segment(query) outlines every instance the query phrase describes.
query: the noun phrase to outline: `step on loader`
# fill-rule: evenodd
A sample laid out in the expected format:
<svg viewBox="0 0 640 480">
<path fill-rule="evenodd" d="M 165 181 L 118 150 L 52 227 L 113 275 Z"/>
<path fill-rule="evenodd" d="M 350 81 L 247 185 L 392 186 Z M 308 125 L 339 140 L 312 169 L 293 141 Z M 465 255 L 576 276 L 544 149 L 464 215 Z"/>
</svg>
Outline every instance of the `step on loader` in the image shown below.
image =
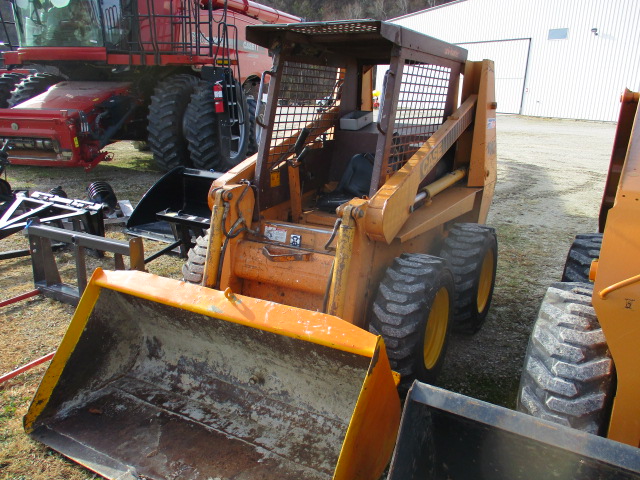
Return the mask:
<svg viewBox="0 0 640 480">
<path fill-rule="evenodd" d="M 108 478 L 253 479 L 379 479 L 389 461 L 400 421 L 401 397 L 415 379 L 433 381 L 441 367 L 451 327 L 471 334 L 480 328 L 490 307 L 498 249 L 494 229 L 483 225 L 492 199 L 496 175 L 496 134 L 493 62 L 466 62 L 466 50 L 395 25 L 377 21 L 345 21 L 248 27 L 246 39 L 273 52 L 274 68 L 262 77 L 260 98 L 268 80 L 268 99 L 259 120 L 261 140 L 258 153 L 214 181 L 208 195 L 212 226 L 189 253 L 182 282 L 139 272 L 96 271 L 25 418 L 25 429 L 32 437 Z M 373 72 L 385 81 L 379 110 L 372 109 Z"/>
</svg>

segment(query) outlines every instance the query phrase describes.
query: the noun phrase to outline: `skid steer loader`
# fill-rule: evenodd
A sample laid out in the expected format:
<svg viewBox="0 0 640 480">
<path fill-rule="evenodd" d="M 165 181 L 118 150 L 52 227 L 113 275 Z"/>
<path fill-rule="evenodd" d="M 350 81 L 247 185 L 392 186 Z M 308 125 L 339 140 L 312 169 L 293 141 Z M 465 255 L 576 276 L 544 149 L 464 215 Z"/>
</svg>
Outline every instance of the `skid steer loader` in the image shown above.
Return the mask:
<svg viewBox="0 0 640 480">
<path fill-rule="evenodd" d="M 578 235 L 567 256 L 562 281 L 551 286 L 545 296 L 529 342 L 518 399 L 518 408 L 526 413 L 635 446 L 640 448 L 640 373 L 637 368 L 639 356 L 637 347 L 640 340 L 639 314 L 640 284 L 640 261 L 637 254 L 640 250 L 640 225 L 638 221 L 640 189 L 637 173 L 640 166 L 640 122 L 638 118 L 638 94 L 627 90 L 622 97 L 622 105 L 599 218 L 600 233 Z"/>
<path fill-rule="evenodd" d="M 262 76 L 260 99 L 268 78 L 268 100 L 259 122 L 261 138 L 259 152 L 213 182 L 209 195 L 212 227 L 189 254 L 184 283 L 139 272 L 96 271 L 24 420 L 28 434 L 108 478 L 253 479 L 379 479 L 391 456 L 400 419 L 400 396 L 415 379 L 433 381 L 442 363 L 450 327 L 471 333 L 478 330 L 488 313 L 494 283 L 497 254 L 495 231 L 483 225 L 492 199 L 496 174 L 496 135 L 493 62 L 466 62 L 466 51 L 399 26 L 377 21 L 343 21 L 247 28 L 247 40 L 272 50 L 275 65 Z M 372 75 L 378 67 L 386 82 L 379 112 L 372 109 Z"/>
<path fill-rule="evenodd" d="M 638 367 L 639 318 L 637 300 L 640 296 L 640 261 L 636 253 L 640 250 L 639 219 L 640 180 L 637 173 L 640 166 L 640 121 L 638 115 L 639 93 L 625 91 L 599 217 L 600 233 L 578 235 L 568 254 L 561 282 L 552 285 L 547 291 L 532 331 L 525 359 L 518 398 L 518 412 L 415 381 L 407 396 L 397 441 L 387 480 L 451 479 L 468 480 L 608 479 L 640 480 L 640 374 Z"/>
</svg>

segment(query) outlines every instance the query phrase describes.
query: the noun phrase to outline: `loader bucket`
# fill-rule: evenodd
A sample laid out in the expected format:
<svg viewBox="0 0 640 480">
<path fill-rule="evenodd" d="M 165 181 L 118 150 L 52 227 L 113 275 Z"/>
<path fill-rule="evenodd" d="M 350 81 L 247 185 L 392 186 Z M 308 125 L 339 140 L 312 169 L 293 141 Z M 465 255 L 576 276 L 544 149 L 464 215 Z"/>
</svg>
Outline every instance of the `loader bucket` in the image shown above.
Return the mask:
<svg viewBox="0 0 640 480">
<path fill-rule="evenodd" d="M 201 287 L 141 272 L 127 271 L 97 271 L 91 279 L 62 342 L 43 379 L 24 420 L 25 430 L 34 438 L 109 479 L 143 479 L 378 479 L 387 465 L 393 449 L 400 418 L 400 401 L 381 339 L 336 317 Z"/>
<path fill-rule="evenodd" d="M 640 479 L 640 450 L 633 447 L 471 398 L 415 381 L 410 390 L 405 403 L 398 440 L 392 461 L 388 480 L 446 479 L 465 480 L 529 480 L 552 479 L 566 480 L 607 479 Z"/>
</svg>

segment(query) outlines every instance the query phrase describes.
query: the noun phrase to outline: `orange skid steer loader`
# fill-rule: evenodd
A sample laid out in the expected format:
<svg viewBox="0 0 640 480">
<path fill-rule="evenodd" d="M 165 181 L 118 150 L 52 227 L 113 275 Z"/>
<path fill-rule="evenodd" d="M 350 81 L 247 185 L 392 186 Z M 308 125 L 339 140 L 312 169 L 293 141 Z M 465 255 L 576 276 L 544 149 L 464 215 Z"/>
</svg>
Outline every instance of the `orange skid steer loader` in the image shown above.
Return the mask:
<svg viewBox="0 0 640 480">
<path fill-rule="evenodd" d="M 395 451 L 387 480 L 449 479 L 464 480 L 614 479 L 623 480 L 640 480 L 640 371 L 638 367 L 640 332 L 638 308 L 635 304 L 640 297 L 640 187 L 640 108 L 640 94 L 626 90 L 623 97 L 599 218 L 599 233 L 579 234 L 569 250 L 561 281 L 551 285 L 547 291 L 532 329 L 522 372 L 516 412 L 416 381 L 407 396 Z"/>
<path fill-rule="evenodd" d="M 466 50 L 397 26 L 374 20 L 248 27 L 246 39 L 273 51 L 274 67 L 262 77 L 260 100 L 268 78 L 268 99 L 257 123 L 261 126 L 259 152 L 214 182 L 209 193 L 211 229 L 188 254 L 183 283 L 140 272 L 96 271 L 25 418 L 25 429 L 30 435 L 107 478 L 200 479 L 379 479 L 391 456 L 400 419 L 400 396 L 415 379 L 432 382 L 441 366 L 451 328 L 470 333 L 479 330 L 490 306 L 498 249 L 494 230 L 483 225 L 492 199 L 496 175 L 495 108 L 492 61 L 466 62 Z M 373 74 L 378 67 L 385 84 L 379 111 L 372 110 Z"/>
</svg>

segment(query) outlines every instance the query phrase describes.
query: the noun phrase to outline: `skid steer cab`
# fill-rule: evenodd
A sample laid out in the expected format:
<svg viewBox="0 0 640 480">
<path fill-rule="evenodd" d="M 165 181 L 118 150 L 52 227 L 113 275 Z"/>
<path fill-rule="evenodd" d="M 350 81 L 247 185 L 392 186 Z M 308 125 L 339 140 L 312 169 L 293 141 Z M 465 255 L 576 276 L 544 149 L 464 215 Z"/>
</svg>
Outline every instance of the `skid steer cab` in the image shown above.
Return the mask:
<svg viewBox="0 0 640 480">
<path fill-rule="evenodd" d="M 379 479 L 389 461 L 400 420 L 400 398 L 415 379 L 433 382 L 442 364 L 450 330 L 475 333 L 486 319 L 494 284 L 497 253 L 495 230 L 483 225 L 491 202 L 496 178 L 496 135 L 493 62 L 467 62 L 465 50 L 398 26 L 373 20 L 248 27 L 247 40 L 272 50 L 275 68 L 263 76 L 261 92 L 268 82 L 268 99 L 260 118 L 260 151 L 214 181 L 208 199 L 211 210 L 211 227 L 190 252 L 182 283 L 139 272 L 96 272 L 24 421 L 31 436 L 109 478 L 258 479 Z M 383 86 L 379 111 L 372 108 L 374 75 Z"/>
</svg>

